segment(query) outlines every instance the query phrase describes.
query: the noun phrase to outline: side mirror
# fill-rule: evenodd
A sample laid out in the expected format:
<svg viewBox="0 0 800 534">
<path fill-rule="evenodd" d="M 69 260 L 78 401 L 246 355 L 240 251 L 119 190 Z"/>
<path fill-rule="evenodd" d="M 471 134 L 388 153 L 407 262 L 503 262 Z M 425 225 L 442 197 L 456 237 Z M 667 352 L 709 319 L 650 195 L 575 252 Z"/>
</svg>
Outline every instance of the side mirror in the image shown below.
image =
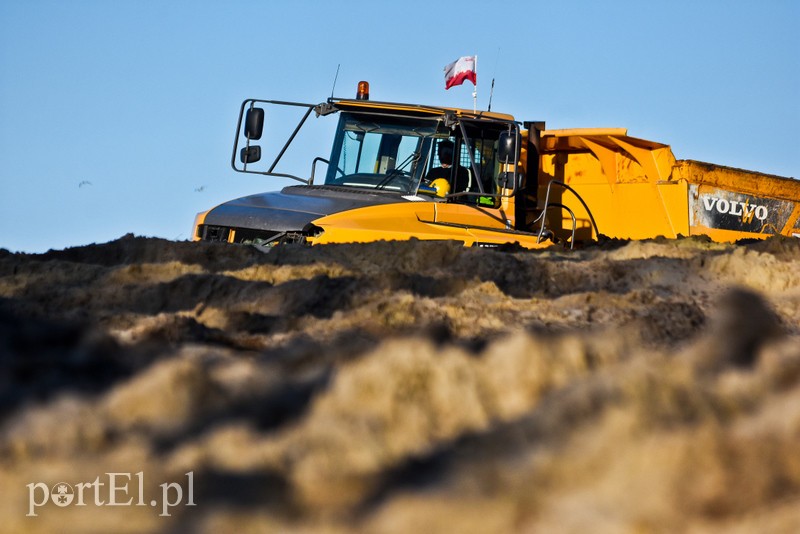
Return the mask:
<svg viewBox="0 0 800 534">
<path fill-rule="evenodd" d="M 517 136 L 515 131 L 505 131 L 500 133 L 498 144 L 498 158 L 501 163 L 505 163 L 507 159 L 509 164 L 516 164 L 518 159 L 519 149 L 517 145 Z"/>
<path fill-rule="evenodd" d="M 251 140 L 258 140 L 262 137 L 264 122 L 264 108 L 254 108 L 254 107 L 247 110 L 244 135 Z"/>
<path fill-rule="evenodd" d="M 261 147 L 257 145 L 253 145 L 255 146 L 243 147 L 240 152 L 240 158 L 241 162 L 245 164 L 258 162 L 261 158 Z"/>
</svg>

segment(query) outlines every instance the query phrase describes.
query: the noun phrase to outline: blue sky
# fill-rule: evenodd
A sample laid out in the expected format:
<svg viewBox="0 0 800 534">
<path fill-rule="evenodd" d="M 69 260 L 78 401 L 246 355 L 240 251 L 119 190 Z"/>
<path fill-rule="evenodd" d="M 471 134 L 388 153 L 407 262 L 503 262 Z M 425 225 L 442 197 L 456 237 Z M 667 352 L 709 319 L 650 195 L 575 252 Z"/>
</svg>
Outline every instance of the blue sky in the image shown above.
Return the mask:
<svg viewBox="0 0 800 534">
<path fill-rule="evenodd" d="M 486 108 L 492 76 L 496 78 L 492 110 L 513 114 L 518 120 L 545 120 L 550 128 L 623 126 L 634 136 L 669 143 L 678 157 L 800 178 L 800 3 L 794 0 L 730 1 L 612 1 L 400 2 L 90 1 L 1 0 L 0 15 L 0 249 L 37 252 L 111 240 L 128 233 L 188 240 L 194 215 L 228 199 L 289 185 L 281 179 L 236 174 L 229 164 L 239 104 L 249 97 L 317 103 L 329 97 L 338 64 L 337 96 L 353 97 L 358 80 L 370 80 L 372 99 L 465 107 L 472 107 L 471 84 L 444 91 L 443 67 L 460 56 L 478 54 L 478 106 Z M 328 139 L 301 139 L 280 170 L 307 176 L 313 157 L 329 155 Z M 267 127 L 277 140 L 286 122 L 268 115 Z"/>
</svg>

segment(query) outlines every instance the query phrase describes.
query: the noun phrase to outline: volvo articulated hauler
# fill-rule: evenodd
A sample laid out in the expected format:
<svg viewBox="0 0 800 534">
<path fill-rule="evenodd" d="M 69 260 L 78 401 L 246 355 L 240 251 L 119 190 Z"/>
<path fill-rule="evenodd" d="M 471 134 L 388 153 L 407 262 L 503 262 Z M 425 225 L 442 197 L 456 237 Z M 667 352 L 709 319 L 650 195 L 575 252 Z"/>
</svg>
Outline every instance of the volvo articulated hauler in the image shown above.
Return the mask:
<svg viewBox="0 0 800 534">
<path fill-rule="evenodd" d="M 318 105 L 248 99 L 241 106 L 231 165 L 238 171 L 292 178 L 300 183 L 275 192 L 256 194 L 227 202 L 196 216 L 194 239 L 249 244 L 264 247 L 290 242 L 313 244 L 415 239 L 461 241 L 467 246 L 498 246 L 509 242 L 536 249 L 559 241 L 569 246 L 601 236 L 626 239 L 707 235 L 718 242 L 781 235 L 800 237 L 800 181 L 688 160 L 676 160 L 669 146 L 628 136 L 625 129 L 546 130 L 544 122 L 519 122 L 509 114 L 371 101 L 367 82 L 360 82 L 356 99 L 332 98 Z M 308 177 L 275 172 L 280 159 L 313 112 L 318 120 L 339 118 L 329 157 L 317 157 L 311 163 Z M 273 162 L 261 167 L 261 140 L 267 106 L 296 106 L 304 115 Z"/>
</svg>

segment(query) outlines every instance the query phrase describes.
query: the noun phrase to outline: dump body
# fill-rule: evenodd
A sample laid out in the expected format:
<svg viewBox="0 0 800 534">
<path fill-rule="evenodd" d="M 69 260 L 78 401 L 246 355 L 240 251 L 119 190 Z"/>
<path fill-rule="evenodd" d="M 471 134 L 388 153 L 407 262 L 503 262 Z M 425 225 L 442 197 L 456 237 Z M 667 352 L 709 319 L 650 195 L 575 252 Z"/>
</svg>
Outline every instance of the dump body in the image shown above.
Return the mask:
<svg viewBox="0 0 800 534">
<path fill-rule="evenodd" d="M 538 197 L 541 209 L 548 184 L 553 180 L 562 181 L 574 189 L 589 207 L 601 233 L 610 237 L 628 239 L 706 235 L 717 241 L 734 241 L 746 238 L 763 238 L 777 234 L 800 237 L 800 181 L 759 173 L 689 160 L 676 160 L 669 146 L 628 136 L 624 128 L 541 131 L 541 161 L 538 180 Z M 578 223 L 578 238 L 595 238 L 587 210 L 573 196 L 556 193 L 555 199 L 573 211 Z M 573 224 L 565 211 L 547 210 L 551 226 L 556 230 Z"/>
</svg>

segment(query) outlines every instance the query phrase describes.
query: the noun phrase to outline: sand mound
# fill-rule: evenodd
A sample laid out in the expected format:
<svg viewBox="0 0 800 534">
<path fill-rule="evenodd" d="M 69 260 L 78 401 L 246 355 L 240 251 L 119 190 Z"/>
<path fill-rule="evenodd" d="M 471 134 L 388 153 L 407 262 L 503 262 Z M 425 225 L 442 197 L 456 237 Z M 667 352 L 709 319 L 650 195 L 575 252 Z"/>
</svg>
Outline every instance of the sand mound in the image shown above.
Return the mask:
<svg viewBox="0 0 800 534">
<path fill-rule="evenodd" d="M 390 532 L 797 532 L 800 518 L 800 240 L 777 238 L 752 244 L 722 245 L 699 239 L 612 242 L 571 252 L 555 248 L 540 252 L 470 249 L 454 244 L 415 242 L 278 248 L 267 254 L 248 247 L 202 243 L 178 243 L 127 236 L 111 243 L 32 255 L 0 252 L 0 473 L 3 484 L 0 515 L 9 531 Z M 74 489 L 74 503 L 63 507 L 47 499 L 60 481 Z"/>
</svg>

